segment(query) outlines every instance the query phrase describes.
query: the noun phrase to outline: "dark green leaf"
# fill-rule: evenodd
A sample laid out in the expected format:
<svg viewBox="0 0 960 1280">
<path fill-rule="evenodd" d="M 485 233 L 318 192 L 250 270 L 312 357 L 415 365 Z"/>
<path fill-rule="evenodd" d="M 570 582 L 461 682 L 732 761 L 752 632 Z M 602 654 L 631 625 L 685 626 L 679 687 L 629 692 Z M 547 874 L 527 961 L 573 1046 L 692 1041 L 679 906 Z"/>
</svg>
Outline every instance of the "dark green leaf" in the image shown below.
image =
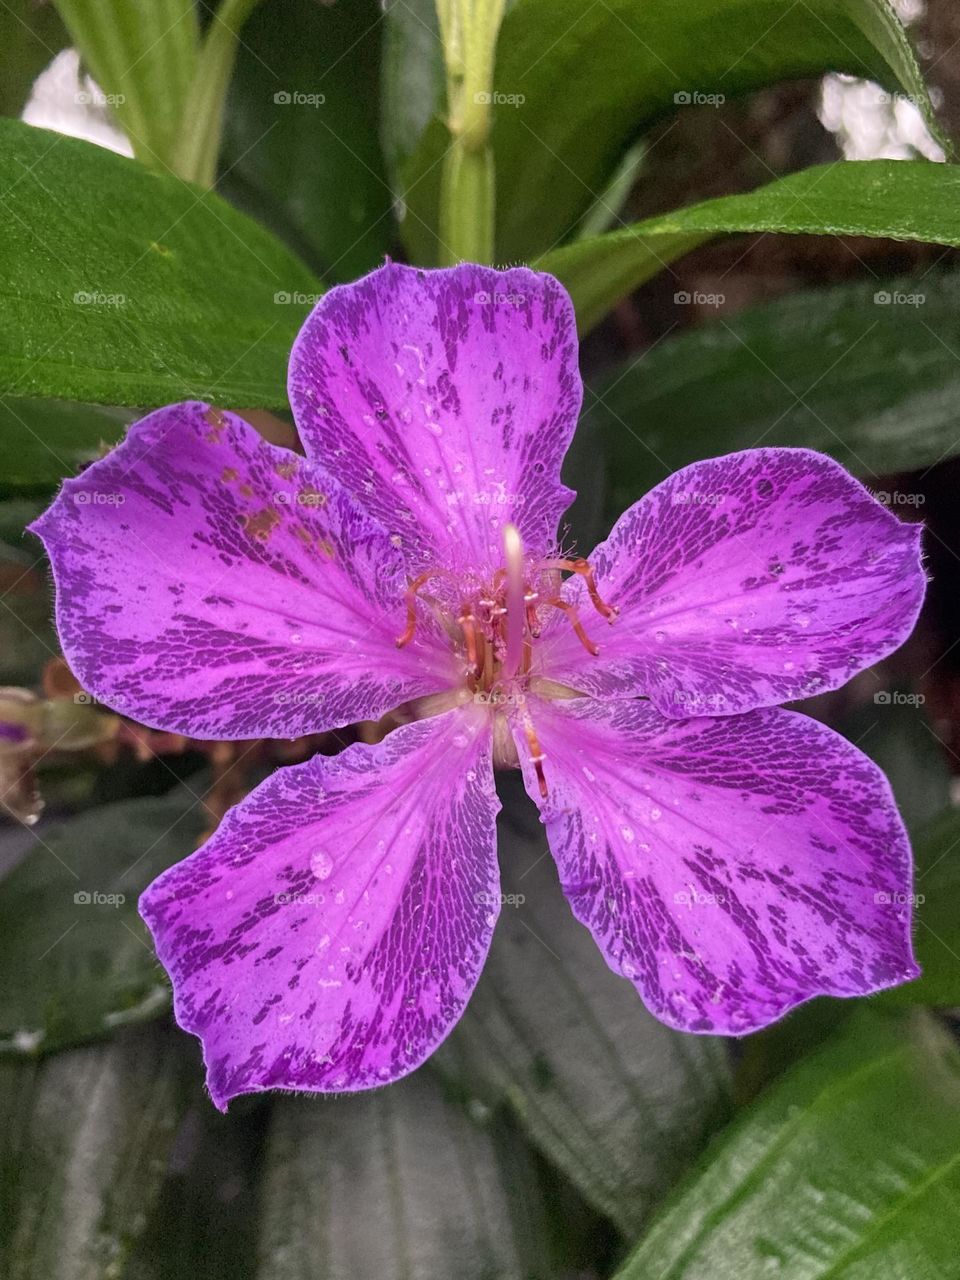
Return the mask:
<svg viewBox="0 0 960 1280">
<path fill-rule="evenodd" d="M 433 1073 L 423 1068 L 413 1076 L 383 1090 L 339 1099 L 292 1099 L 279 1102 L 274 1109 L 264 1177 L 259 1273 L 263 1280 L 355 1280 L 360 1277 L 407 1276 L 423 1280 L 548 1280 L 556 1275 L 548 1207 L 530 1154 L 515 1134 L 496 1121 L 481 1128 L 444 1095 Z"/>
<path fill-rule="evenodd" d="M 183 1063 L 183 1037 L 164 1028 L 141 1028 L 127 1032 L 107 1046 L 88 1046 L 36 1063 L 0 1063 L 0 1273 L 8 1280 L 102 1280 L 123 1275 L 125 1263 L 157 1196 L 184 1102 L 177 1074 Z"/>
<path fill-rule="evenodd" d="M 129 137 L 138 158 L 145 164 L 165 171 L 172 162 L 189 89 L 196 68 L 197 26 L 194 0 L 151 0 L 147 5 L 132 4 L 127 0 L 57 0 L 57 5 L 78 50 L 101 90 L 110 97 L 119 122 Z"/>
<path fill-rule="evenodd" d="M 99 457 L 105 447 L 117 443 L 133 416 L 129 411 L 66 401 L 9 398 L 0 401 L 0 478 L 6 486 L 23 487 L 56 483 L 62 478 L 75 474 L 82 465 Z"/>
<path fill-rule="evenodd" d="M 759 445 L 803 446 L 826 451 L 882 492 L 877 476 L 931 465 L 959 449 L 956 406 L 960 397 L 960 276 L 934 273 L 921 280 L 849 285 L 795 295 L 670 338 L 588 389 L 580 431 L 604 445 L 610 456 L 608 514 L 611 519 L 667 475 L 693 461 Z M 924 297 L 923 305 L 874 302 L 879 291 L 891 298 Z M 899 511 L 908 512 L 917 496 L 904 493 Z"/>
<path fill-rule="evenodd" d="M 52 4 L 37 5 L 33 0 L 6 0 L 0 7 L 0 116 L 18 116 L 27 102 L 33 81 L 69 41 L 61 20 Z"/>
<path fill-rule="evenodd" d="M 775 181 L 753 192 L 710 200 L 658 216 L 602 236 L 583 239 L 543 255 L 534 265 L 559 277 L 573 296 L 581 332 L 589 330 L 618 300 L 679 257 L 718 234 L 748 232 L 830 235 L 858 235 L 958 246 L 960 242 L 960 166 L 918 161 L 876 160 L 819 165 Z"/>
<path fill-rule="evenodd" d="M 616 1276 L 623 1280 L 755 1280 L 775 1274 L 783 1280 L 861 1280 L 901 1276 L 916 1280 L 939 1280 L 960 1275 L 960 1055 L 953 1040 L 927 1015 L 892 1022 L 864 1011 L 821 1051 L 796 1067 L 746 1111 L 712 1149 L 697 1175 L 687 1182 Z"/>
<path fill-rule="evenodd" d="M 531 259 L 568 235 L 610 179 L 630 142 L 657 119 L 676 110 L 675 94 L 718 94 L 731 97 L 788 79 L 819 75 L 829 70 L 866 75 L 913 97 L 930 117 L 929 101 L 906 36 L 886 0 L 809 0 L 793 5 L 774 0 L 613 0 L 591 5 L 579 0 L 519 0 L 502 24 L 494 87 L 508 99 L 495 109 L 493 137 L 497 172 L 497 254 L 501 260 Z M 423 237 L 420 219 L 436 228 L 435 194 L 428 176 L 446 144 L 442 126 L 431 125 L 405 171 L 408 204 L 415 213 L 406 229 L 421 242 L 421 252 L 436 251 Z"/>
<path fill-rule="evenodd" d="M 0 299 L 0 393 L 74 399 L 109 404 L 148 406 L 194 397 L 239 407 L 283 408 L 289 348 L 319 286 L 310 272 L 271 235 L 217 197 L 90 144 L 11 121 L 0 121 L 0 186 L 5 232 L 0 258 L 4 277 Z"/>
<path fill-rule="evenodd" d="M 0 1053 L 43 1053 L 111 1034 L 119 1026 L 152 1018 L 169 1007 L 169 991 L 146 930 L 137 913 L 137 896 L 159 872 L 191 853 L 210 817 L 196 793 L 185 787 L 161 799 L 138 799 L 101 807 L 67 821 L 38 829 L 36 847 L 0 884 L 0 971 L 17 978 L 4 984 L 0 1002 Z"/>
<path fill-rule="evenodd" d="M 314 0 L 288 0 L 280 14 L 274 5 L 262 4 L 245 25 L 230 93 L 221 163 L 224 176 L 220 185 L 230 199 L 264 222 L 329 280 L 349 280 L 379 265 L 391 245 L 394 229 L 391 191 L 385 175 L 378 137 L 381 45 L 384 19 L 376 0 L 352 0 L 347 4 L 319 4 Z"/>
<path fill-rule="evenodd" d="M 951 808 L 923 829 L 914 840 L 915 875 L 914 892 L 916 896 L 914 944 L 922 975 L 918 980 L 884 993 L 884 1002 L 954 1006 L 960 1004 L 960 811 Z"/>
<path fill-rule="evenodd" d="M 637 1230 L 652 1202 L 672 1181 L 718 1120 L 725 1116 L 729 1097 L 729 1071 L 724 1041 L 672 1032 L 647 1013 L 631 985 L 608 969 L 589 933 L 575 921 L 561 893 L 541 827 L 534 816 L 523 814 L 520 788 L 507 779 L 509 807 L 501 821 L 500 850 L 505 901 L 484 974 L 461 1023 L 435 1060 L 448 1077 L 487 1105 L 509 1100 L 532 1140 L 562 1169 L 588 1201 L 628 1232 Z"/>
</svg>

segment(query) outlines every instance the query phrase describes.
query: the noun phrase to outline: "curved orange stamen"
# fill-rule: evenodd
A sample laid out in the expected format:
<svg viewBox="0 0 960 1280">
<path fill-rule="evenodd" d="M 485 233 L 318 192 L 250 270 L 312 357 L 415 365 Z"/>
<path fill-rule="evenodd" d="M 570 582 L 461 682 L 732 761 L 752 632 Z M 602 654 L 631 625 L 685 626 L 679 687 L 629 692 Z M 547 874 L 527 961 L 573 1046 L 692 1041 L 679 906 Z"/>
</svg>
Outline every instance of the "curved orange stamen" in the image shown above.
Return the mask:
<svg viewBox="0 0 960 1280">
<path fill-rule="evenodd" d="M 564 612 L 570 621 L 574 631 L 586 650 L 593 656 L 598 656 L 600 651 L 598 646 L 587 635 L 581 622 L 576 606 L 559 598 L 552 598 L 544 602 L 548 605 L 556 608 Z"/>
<path fill-rule="evenodd" d="M 619 616 L 619 609 L 604 602 L 599 593 L 594 571 L 588 560 L 581 558 L 573 560 L 559 558 L 542 562 L 541 567 L 551 569 L 558 569 L 575 573 L 584 579 L 590 599 L 598 613 L 609 621 L 613 621 Z"/>
</svg>

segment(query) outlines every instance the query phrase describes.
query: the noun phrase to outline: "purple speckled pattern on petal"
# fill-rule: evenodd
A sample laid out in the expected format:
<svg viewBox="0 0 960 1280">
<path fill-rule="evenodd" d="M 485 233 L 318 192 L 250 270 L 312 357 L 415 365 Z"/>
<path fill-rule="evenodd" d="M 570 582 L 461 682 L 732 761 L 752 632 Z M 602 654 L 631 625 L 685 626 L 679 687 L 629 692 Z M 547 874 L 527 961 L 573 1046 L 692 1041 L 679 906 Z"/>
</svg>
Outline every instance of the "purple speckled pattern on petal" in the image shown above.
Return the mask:
<svg viewBox="0 0 960 1280">
<path fill-rule="evenodd" d="M 553 277 L 523 268 L 500 271 L 469 264 L 431 272 L 389 264 L 356 283 L 331 290 L 318 304 L 301 331 L 290 358 L 289 394 L 305 449 L 402 542 L 410 569 L 454 562 L 481 566 L 501 563 L 503 522 L 514 521 L 530 551 L 545 554 L 555 538 L 558 521 L 574 495 L 560 481 L 560 467 L 576 424 L 582 398 L 575 319 L 568 295 Z"/>
<path fill-rule="evenodd" d="M 667 719 L 646 702 L 581 700 L 532 706 L 551 795 L 541 802 L 523 732 L 516 733 L 528 792 L 540 803 L 561 882 L 576 916 L 590 928 L 611 967 L 632 981 L 652 1012 L 671 1026 L 694 1032 L 740 1034 L 761 1028 L 813 995 L 862 995 L 917 976 L 910 938 L 910 847 L 885 777 L 871 761 L 833 731 L 802 715 L 774 708 L 726 718 Z"/>
<path fill-rule="evenodd" d="M 541 659 L 543 672 L 586 693 L 613 698 L 647 695 L 667 716 L 726 715 L 795 700 L 834 688 L 897 648 L 909 635 L 922 603 L 926 583 L 920 560 L 921 527 L 902 523 L 836 462 L 811 450 L 755 449 L 691 465 L 667 479 L 627 511 L 591 557 L 603 599 L 620 608 L 620 619 L 611 626 L 592 620 L 582 581 L 569 583 L 564 590 L 579 605 L 601 650 L 599 658 L 589 657 L 567 627 L 553 623 Z"/>
<path fill-rule="evenodd" d="M 499 806 L 494 789 L 488 720 L 469 708 L 399 728 L 377 746 L 353 745 L 335 758 L 321 757 L 276 772 L 230 813 L 205 847 L 161 876 L 142 896 L 140 907 L 174 987 L 179 1024 L 202 1039 L 212 1100 L 222 1109 L 238 1094 L 277 1088 L 323 1091 L 358 1090 L 394 1081 L 420 1065 L 449 1032 L 464 1008 L 485 960 L 500 904 L 495 821 Z"/>
<path fill-rule="evenodd" d="M 236 416 L 195 402 L 160 409 L 133 426 L 119 448 L 65 484 L 53 505 L 32 527 L 46 544 L 56 579 L 58 631 L 67 661 L 84 686 L 114 708 L 148 725 L 204 738 L 291 737 L 377 716 L 405 699 L 446 688 L 455 676 L 454 657 L 425 631 L 416 652 L 395 647 L 405 619 L 403 559 L 382 530 L 300 456 L 268 444 Z"/>
</svg>

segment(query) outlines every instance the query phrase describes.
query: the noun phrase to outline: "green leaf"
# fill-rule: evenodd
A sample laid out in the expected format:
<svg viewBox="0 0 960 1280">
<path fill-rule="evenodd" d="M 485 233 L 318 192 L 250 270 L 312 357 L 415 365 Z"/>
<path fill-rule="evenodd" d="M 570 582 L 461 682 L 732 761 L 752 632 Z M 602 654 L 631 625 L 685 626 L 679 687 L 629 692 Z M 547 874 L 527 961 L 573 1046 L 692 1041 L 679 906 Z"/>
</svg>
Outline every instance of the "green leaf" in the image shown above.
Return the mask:
<svg viewBox="0 0 960 1280">
<path fill-rule="evenodd" d="M 609 452 L 607 513 L 610 520 L 669 474 L 693 461 L 759 445 L 809 447 L 827 452 L 882 493 L 889 487 L 876 477 L 931 465 L 957 451 L 956 407 L 960 394 L 960 275 L 932 273 L 921 279 L 847 285 L 799 294 L 702 325 L 665 341 L 587 388 L 586 409 L 577 434 Z M 889 297 L 924 297 L 922 305 L 877 304 L 874 297 L 881 291 Z M 900 512 L 916 511 L 917 494 L 897 494 Z"/>
<path fill-rule="evenodd" d="M 388 166 L 394 174 L 414 153 L 427 126 L 438 117 L 442 109 L 444 94 L 444 70 L 441 40 L 435 0 L 405 0 L 401 3 L 389 0 L 385 8 L 383 45 L 381 138 Z"/>
<path fill-rule="evenodd" d="M 914 840 L 915 877 L 914 892 L 916 896 L 914 942 L 918 962 L 923 975 L 917 980 L 883 993 L 884 1003 L 953 1006 L 960 1004 L 960 823 L 960 811 L 950 808 L 926 826 Z"/>
<path fill-rule="evenodd" d="M 688 1180 L 616 1276 L 624 1280 L 755 1280 L 775 1274 L 785 1280 L 850 1280 L 908 1276 L 913 1280 L 943 1280 L 960 1274 L 960 1055 L 952 1039 L 928 1016 L 890 1021 L 864 1011 L 821 1051 L 790 1071 L 731 1127 L 714 1146 L 695 1177 Z"/>
<path fill-rule="evenodd" d="M 194 0 L 152 0 L 147 4 L 131 4 L 129 0 L 56 0 L 57 6 L 84 61 L 102 91 L 111 97 L 118 121 L 131 140 L 137 158 L 149 166 L 167 171 L 172 164 L 189 89 L 196 70 L 197 26 Z"/>
<path fill-rule="evenodd" d="M 85 464 L 100 456 L 105 446 L 116 444 L 133 416 L 129 411 L 67 401 L 19 399 L 0 400 L 0 475 L 5 486 L 22 488 L 44 484 L 53 485 L 66 476 L 74 474 Z"/>
<path fill-rule="evenodd" d="M 588 6 L 581 0 L 518 0 L 501 28 L 494 87 L 507 99 L 496 106 L 493 136 L 499 190 L 497 253 L 500 261 L 528 260 L 569 236 L 596 196 L 607 186 L 629 144 L 659 118 L 677 110 L 676 94 L 721 94 L 730 98 L 780 81 L 835 71 L 867 76 L 913 97 L 932 121 L 928 97 L 904 31 L 886 0 L 808 0 L 794 5 L 775 0 L 609 0 Z M 403 172 L 407 203 L 415 215 L 406 226 L 411 234 L 422 232 L 422 222 L 436 229 L 435 192 L 430 173 L 445 145 L 445 129 L 434 122 Z M 420 233 L 420 252 L 435 252 L 435 247 Z"/>
<path fill-rule="evenodd" d="M 102 1280 L 123 1275 L 127 1257 L 143 1228 L 159 1190 L 184 1103 L 178 1075 L 182 1070 L 184 1043 L 181 1035 L 162 1028 L 141 1028 L 124 1034 L 108 1046 L 89 1046 L 36 1063 L 0 1063 L 0 1221 L 0 1271 L 6 1280 Z"/>
<path fill-rule="evenodd" d="M 549 1222 L 549 1207 L 529 1153 L 509 1128 L 495 1121 L 480 1127 L 445 1096 L 433 1073 L 425 1069 L 384 1090 L 334 1099 L 299 1098 L 280 1101 L 275 1105 L 265 1161 L 258 1275 L 265 1280 L 350 1280 L 354 1277 L 407 1276 L 423 1280 L 550 1280 L 558 1271 Z"/>
<path fill-rule="evenodd" d="M 5 983 L 0 998 L 0 1054 L 44 1053 L 112 1034 L 120 1026 L 152 1018 L 169 1008 L 169 990 L 137 910 L 138 895 L 162 870 L 190 854 L 210 819 L 198 793 L 185 786 L 160 799 L 138 799 L 100 807 L 56 825 L 39 827 L 35 849 L 0 883 L 0 972 L 17 975 L 16 981 Z"/>
<path fill-rule="evenodd" d="M 221 187 L 231 200 L 271 228 L 329 280 L 349 280 L 379 265 L 394 240 L 392 194 L 386 177 L 378 137 L 381 38 L 384 19 L 376 0 L 350 0 L 349 4 L 324 5 L 312 0 L 287 0 L 280 21 L 276 7 L 263 4 L 246 23 L 230 93 L 221 164 Z"/>
<path fill-rule="evenodd" d="M 509 806 L 501 819 L 500 842 L 504 904 L 483 976 L 462 1021 L 434 1060 L 449 1078 L 488 1107 L 508 1100 L 531 1138 L 569 1178 L 587 1200 L 626 1232 L 636 1232 L 651 1205 L 726 1113 L 729 1100 L 729 1070 L 724 1041 L 672 1032 L 647 1013 L 630 983 L 608 969 L 589 933 L 575 921 L 561 892 L 541 828 L 513 777 L 503 782 Z"/>
<path fill-rule="evenodd" d="M 11 121 L 0 121 L 0 191 L 6 230 L 0 256 L 4 277 L 0 301 L 0 394 L 55 397 L 118 405 L 150 406 L 196 397 L 236 407 L 282 408 L 286 403 L 286 368 L 290 346 L 319 286 L 307 268 L 270 234 L 216 196 L 89 144 Z"/>
<path fill-rule="evenodd" d="M 838 162 L 810 168 L 775 181 L 753 192 L 709 200 L 601 236 L 580 240 L 541 256 L 534 265 L 557 276 L 568 287 L 575 304 L 581 333 L 590 329 L 618 300 L 685 253 L 719 234 L 749 232 L 830 235 L 858 235 L 958 246 L 960 242 L 960 166 L 917 161 L 878 161 Z"/>
</svg>

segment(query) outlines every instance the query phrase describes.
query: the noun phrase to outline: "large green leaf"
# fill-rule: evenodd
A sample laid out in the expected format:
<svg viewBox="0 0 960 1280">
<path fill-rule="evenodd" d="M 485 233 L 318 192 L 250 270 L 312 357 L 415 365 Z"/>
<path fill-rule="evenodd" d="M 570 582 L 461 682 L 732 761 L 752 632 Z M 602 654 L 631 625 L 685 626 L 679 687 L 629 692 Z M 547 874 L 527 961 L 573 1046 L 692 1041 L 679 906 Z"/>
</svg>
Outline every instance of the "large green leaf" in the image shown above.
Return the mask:
<svg viewBox="0 0 960 1280">
<path fill-rule="evenodd" d="M 90 144 L 4 119 L 0 124 L 0 200 L 5 232 L 0 253 L 0 393 L 75 399 L 100 403 L 147 406 L 194 397 L 236 406 L 284 407 L 288 350 L 319 286 L 307 268 L 270 234 L 217 197 Z"/>
<path fill-rule="evenodd" d="M 813 167 L 773 182 L 753 192 L 709 200 L 600 236 L 581 240 L 541 256 L 534 265 L 559 277 L 573 296 L 581 332 L 588 330 L 622 297 L 688 251 L 720 234 L 747 232 L 830 235 L 858 235 L 960 246 L 960 166 L 914 161 L 880 161 L 839 162 Z"/>
<path fill-rule="evenodd" d="M 960 275 L 932 273 L 919 280 L 847 285 L 800 294 L 747 310 L 732 318 L 715 320 L 665 341 L 589 387 L 579 432 L 609 453 L 607 518 L 611 519 L 670 473 L 694 461 L 758 445 L 803 446 L 826 451 L 883 493 L 878 476 L 931 465 L 958 450 L 957 411 L 960 397 Z M 916 510 L 917 495 L 897 493 L 900 513 Z M 921 305 L 875 302 L 876 296 L 925 299 Z"/>
<path fill-rule="evenodd" d="M 947 1280 L 960 1276 L 960 1055 L 952 1038 L 926 1016 L 890 1021 L 864 1011 L 820 1052 L 795 1067 L 754 1104 L 716 1144 L 696 1176 L 689 1180 L 616 1276 L 624 1280 L 760 1280 L 774 1274 L 782 1280 L 867 1280 L 908 1276 L 912 1280 Z"/>
<path fill-rule="evenodd" d="M 220 186 L 231 199 L 270 227 L 329 280 L 349 280 L 377 266 L 391 246 L 394 232 L 391 191 L 385 175 L 378 139 L 381 41 L 384 19 L 376 0 L 352 0 L 349 4 L 324 5 L 312 0 L 287 0 L 280 13 L 274 4 L 262 4 L 245 25 L 229 98 L 221 166 L 224 173 Z"/>
<path fill-rule="evenodd" d="M 929 101 L 906 37 L 887 0 L 809 0 L 793 5 L 775 0 L 610 0 L 590 5 L 580 0 L 519 0 L 502 24 L 494 86 L 506 99 L 495 107 L 493 138 L 500 198 L 497 203 L 497 254 L 501 260 L 530 259 L 566 237 L 610 179 L 630 141 L 660 117 L 677 109 L 675 94 L 735 96 L 780 81 L 832 70 L 866 75 L 907 92 L 930 116 Z M 405 172 L 408 203 L 418 216 L 407 221 L 407 232 L 422 254 L 436 252 L 419 220 L 436 227 L 435 190 L 428 176 L 446 142 L 442 124 L 431 125 Z"/>
<path fill-rule="evenodd" d="M 183 1060 L 184 1038 L 164 1028 L 140 1028 L 126 1032 L 109 1045 L 84 1047 L 37 1063 L 0 1063 L 0 1272 L 6 1280 L 99 1280 L 123 1276 L 127 1257 L 143 1229 L 162 1182 L 165 1166 L 183 1109 L 183 1085 L 178 1079 Z"/>
<path fill-rule="evenodd" d="M 120 124 L 129 136 L 136 155 L 145 164 L 164 170 L 174 162 L 174 153 L 189 89 L 196 67 L 197 37 L 196 9 L 193 0 L 152 0 L 146 4 L 131 4 L 129 0 L 56 0 L 57 6 L 84 61 L 104 94 L 109 96 Z"/>
<path fill-rule="evenodd" d="M 479 1127 L 446 1097 L 431 1071 L 422 1069 L 412 1077 L 381 1091 L 336 1099 L 298 1099 L 279 1102 L 274 1109 L 265 1162 L 258 1276 L 265 1280 L 356 1280 L 360 1277 L 401 1276 L 427 1280 L 551 1280 L 559 1271 L 548 1203 L 529 1152 L 508 1127 L 495 1121 Z"/>
<path fill-rule="evenodd" d="M 4 982 L 0 999 L 0 1054 L 43 1053 L 110 1034 L 118 1027 L 154 1017 L 169 1006 L 169 990 L 137 910 L 138 895 L 161 870 L 191 853 L 210 818 L 196 792 L 183 786 L 162 799 L 139 799 L 103 806 L 56 825 L 39 827 L 35 849 L 0 883 L 0 971 L 17 979 Z"/>
<path fill-rule="evenodd" d="M 508 1100 L 533 1141 L 563 1170 L 588 1201 L 628 1232 L 637 1230 L 653 1201 L 672 1181 L 718 1120 L 724 1117 L 729 1099 L 729 1071 L 724 1041 L 672 1032 L 647 1013 L 630 983 L 609 970 L 589 934 L 574 918 L 560 890 L 542 830 L 514 777 L 503 780 L 507 807 L 499 825 L 504 904 L 484 974 L 461 1022 L 435 1060 L 448 1077 L 487 1106 Z"/>
</svg>

